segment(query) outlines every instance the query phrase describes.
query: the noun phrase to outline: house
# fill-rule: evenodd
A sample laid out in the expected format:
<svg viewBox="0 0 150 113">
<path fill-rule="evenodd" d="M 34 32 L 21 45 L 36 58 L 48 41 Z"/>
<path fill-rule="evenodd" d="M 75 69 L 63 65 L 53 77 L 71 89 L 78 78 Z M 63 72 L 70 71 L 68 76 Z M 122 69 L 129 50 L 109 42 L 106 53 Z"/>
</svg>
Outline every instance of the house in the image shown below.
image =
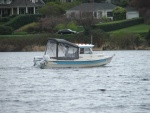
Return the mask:
<svg viewBox="0 0 150 113">
<path fill-rule="evenodd" d="M 13 15 L 26 14 L 36 14 L 38 13 L 38 9 L 46 4 L 42 1 L 44 0 L 1 0 L 0 3 L 0 16 L 9 16 Z"/>
<path fill-rule="evenodd" d="M 82 4 L 81 4 L 66 11 L 66 17 L 69 18 L 86 18 L 88 16 L 92 16 L 97 19 L 99 19 L 103 17 L 107 17 L 108 18 L 113 19 L 113 15 L 112 10 L 117 6 L 109 3 L 84 3 Z"/>
<path fill-rule="evenodd" d="M 139 11 L 132 7 L 127 7 L 125 8 L 126 10 L 126 19 L 138 18 L 139 16 Z"/>
</svg>

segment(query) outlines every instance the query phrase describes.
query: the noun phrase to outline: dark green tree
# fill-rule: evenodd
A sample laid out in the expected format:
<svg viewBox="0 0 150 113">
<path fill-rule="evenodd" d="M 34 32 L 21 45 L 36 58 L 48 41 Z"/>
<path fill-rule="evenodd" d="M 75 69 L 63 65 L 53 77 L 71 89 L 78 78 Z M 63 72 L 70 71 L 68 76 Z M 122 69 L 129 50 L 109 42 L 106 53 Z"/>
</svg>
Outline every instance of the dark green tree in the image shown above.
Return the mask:
<svg viewBox="0 0 150 113">
<path fill-rule="evenodd" d="M 53 2 L 48 2 L 46 5 L 39 10 L 40 13 L 45 15 L 48 16 L 59 16 L 64 14 L 65 12 L 65 11 L 61 4 L 57 4 Z"/>
</svg>

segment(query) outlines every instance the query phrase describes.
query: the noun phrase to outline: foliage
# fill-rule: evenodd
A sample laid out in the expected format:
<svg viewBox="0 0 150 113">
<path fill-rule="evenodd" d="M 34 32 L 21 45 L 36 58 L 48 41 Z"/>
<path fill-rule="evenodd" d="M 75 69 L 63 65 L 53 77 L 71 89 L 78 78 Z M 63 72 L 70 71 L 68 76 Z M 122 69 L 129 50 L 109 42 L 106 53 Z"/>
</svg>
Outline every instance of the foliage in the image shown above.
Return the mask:
<svg viewBox="0 0 150 113">
<path fill-rule="evenodd" d="M 55 28 L 58 24 L 63 23 L 64 23 L 65 19 L 63 18 L 53 17 L 47 18 L 48 17 L 45 18 L 41 18 L 39 22 L 39 27 L 41 32 L 52 32 L 50 33 L 55 32 Z"/>
<path fill-rule="evenodd" d="M 126 7 L 128 4 L 127 0 L 120 0 L 120 6 L 122 7 Z"/>
<path fill-rule="evenodd" d="M 148 43 L 149 47 L 150 45 L 150 28 L 149 31 L 147 34 L 146 39 Z"/>
<path fill-rule="evenodd" d="M 139 24 L 137 25 L 131 26 L 126 28 L 120 29 L 113 31 L 110 32 L 113 33 L 114 33 L 122 31 L 127 32 L 138 33 L 143 35 L 144 37 L 146 35 L 150 27 L 150 25 L 143 24 Z M 145 35 L 144 36 L 144 34 L 145 34 Z"/>
<path fill-rule="evenodd" d="M 150 0 L 131 0 L 130 5 L 131 6 L 136 7 L 140 9 L 141 8 L 149 8 L 150 6 Z"/>
<path fill-rule="evenodd" d="M 13 33 L 13 28 L 8 26 L 0 26 L 0 35 L 9 35 Z"/>
<path fill-rule="evenodd" d="M 38 23 L 36 22 L 32 22 L 34 23 L 27 24 L 21 27 L 15 31 L 15 33 L 18 32 L 25 32 L 29 31 L 30 28 L 37 28 L 38 27 Z"/>
<path fill-rule="evenodd" d="M 89 35 L 92 36 L 93 42 L 93 44 L 97 47 L 101 47 L 105 42 L 108 36 L 103 30 L 99 29 L 94 29 L 96 30 L 91 30 Z"/>
<path fill-rule="evenodd" d="M 65 11 L 63 7 L 62 6 L 62 5 L 52 2 L 48 2 L 45 6 L 40 9 L 39 12 L 47 16 L 59 16 L 65 13 Z"/>
<path fill-rule="evenodd" d="M 112 19 L 105 17 L 107 16 L 103 16 L 101 19 L 101 22 L 110 22 L 111 20 Z"/>
<path fill-rule="evenodd" d="M 126 19 L 126 10 L 123 8 L 118 6 L 118 8 L 117 6 L 114 10 L 113 8 L 113 16 L 114 14 L 113 18 L 114 22 L 116 20 L 121 20 Z"/>
<path fill-rule="evenodd" d="M 139 34 L 135 34 L 135 38 L 136 37 L 134 41 L 134 42 L 136 46 L 141 46 L 145 41 L 144 37 L 143 36 Z"/>
<path fill-rule="evenodd" d="M 66 10 L 67 10 L 80 4 L 81 3 L 77 1 L 75 2 L 71 2 L 63 3 L 59 3 L 59 5 L 61 5 L 65 11 Z"/>
<path fill-rule="evenodd" d="M 140 14 L 140 15 L 144 17 L 146 12 L 149 10 L 150 6 L 150 0 L 131 0 L 130 5 L 130 6 L 135 7 L 139 10 Z"/>
<path fill-rule="evenodd" d="M 76 24 L 72 21 L 65 24 L 61 24 L 63 23 L 57 25 L 55 28 L 55 30 L 65 29 L 69 29 L 77 31 L 78 29 Z"/>
<path fill-rule="evenodd" d="M 17 16 L 12 19 L 8 22 L 3 25 L 8 26 L 10 26 L 14 28 L 15 29 L 21 28 L 20 27 L 30 23 L 38 21 L 39 18 L 43 16 L 41 15 L 20 15 L 18 16 Z"/>
<path fill-rule="evenodd" d="M 135 45 L 136 35 L 132 33 L 121 32 L 117 32 L 119 33 L 115 33 L 111 35 L 111 39 L 110 40 L 112 46 L 113 44 L 116 49 L 118 48 L 123 49 L 135 49 L 136 43 Z"/>
<path fill-rule="evenodd" d="M 11 19 L 9 17 L 0 17 L 0 22 L 7 22 Z"/>
<path fill-rule="evenodd" d="M 101 2 L 105 2 L 107 0 L 82 0 L 83 4 L 85 1 L 85 3 L 92 2 L 100 3 Z"/>
<path fill-rule="evenodd" d="M 56 2 L 57 3 L 61 0 L 42 0 L 46 3 L 51 2 Z"/>
<path fill-rule="evenodd" d="M 128 20 L 116 21 L 104 23 L 99 24 L 91 26 L 94 28 L 98 28 L 102 29 L 107 32 L 115 30 L 124 28 L 135 25 L 140 24 L 144 22 L 144 19 L 142 18 L 136 18 Z"/>
</svg>

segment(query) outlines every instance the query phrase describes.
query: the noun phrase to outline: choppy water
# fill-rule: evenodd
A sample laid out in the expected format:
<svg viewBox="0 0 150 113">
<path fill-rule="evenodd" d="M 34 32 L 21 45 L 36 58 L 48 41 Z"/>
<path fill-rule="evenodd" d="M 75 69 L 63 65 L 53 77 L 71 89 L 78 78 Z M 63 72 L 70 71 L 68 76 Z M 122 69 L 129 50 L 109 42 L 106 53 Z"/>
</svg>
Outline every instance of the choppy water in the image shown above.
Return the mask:
<svg viewBox="0 0 150 113">
<path fill-rule="evenodd" d="M 33 57 L 37 55 L 43 55 L 43 52 L 10 52 L 4 53 L 0 52 L 0 113 L 150 113 L 150 51 L 104 51 L 103 53 L 110 55 L 115 54 L 115 56 L 110 64 L 106 66 L 101 67 L 87 68 L 68 68 L 46 69 L 41 69 L 33 67 Z"/>
</svg>

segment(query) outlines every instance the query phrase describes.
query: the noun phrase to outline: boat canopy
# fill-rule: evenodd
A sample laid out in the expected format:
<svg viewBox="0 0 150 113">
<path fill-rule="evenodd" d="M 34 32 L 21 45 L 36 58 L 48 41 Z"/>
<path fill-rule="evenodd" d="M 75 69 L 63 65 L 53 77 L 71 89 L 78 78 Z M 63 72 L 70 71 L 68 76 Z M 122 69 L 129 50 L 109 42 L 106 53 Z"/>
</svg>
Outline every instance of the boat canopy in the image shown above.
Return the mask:
<svg viewBox="0 0 150 113">
<path fill-rule="evenodd" d="M 51 59 L 64 60 L 70 60 L 79 59 L 79 47 L 76 45 L 63 39 L 50 38 L 49 40 L 48 38 L 47 46 L 45 51 L 45 55 L 49 55 Z"/>
</svg>

